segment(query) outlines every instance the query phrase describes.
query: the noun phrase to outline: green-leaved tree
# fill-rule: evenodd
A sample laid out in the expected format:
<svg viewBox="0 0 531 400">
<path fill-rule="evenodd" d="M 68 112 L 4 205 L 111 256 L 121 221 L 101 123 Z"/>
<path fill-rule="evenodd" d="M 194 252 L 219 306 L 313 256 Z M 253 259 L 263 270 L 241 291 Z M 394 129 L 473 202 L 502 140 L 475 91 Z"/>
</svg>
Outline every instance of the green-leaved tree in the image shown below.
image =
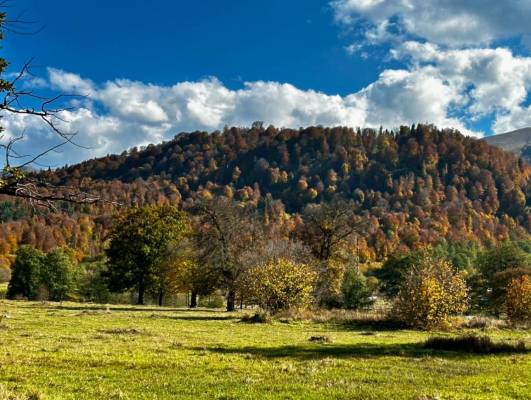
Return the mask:
<svg viewBox="0 0 531 400">
<path fill-rule="evenodd" d="M 189 236 L 191 232 L 187 215 L 175 207 L 166 205 L 150 205 L 139 208 L 128 209 L 116 217 L 110 235 L 110 244 L 106 252 L 108 260 L 108 268 L 105 275 L 111 290 L 118 291 L 133 289 L 138 291 L 138 304 L 144 304 L 146 292 L 151 292 L 157 295 L 161 305 L 163 300 L 165 284 L 168 250 L 173 247 L 180 241 Z"/>
</svg>

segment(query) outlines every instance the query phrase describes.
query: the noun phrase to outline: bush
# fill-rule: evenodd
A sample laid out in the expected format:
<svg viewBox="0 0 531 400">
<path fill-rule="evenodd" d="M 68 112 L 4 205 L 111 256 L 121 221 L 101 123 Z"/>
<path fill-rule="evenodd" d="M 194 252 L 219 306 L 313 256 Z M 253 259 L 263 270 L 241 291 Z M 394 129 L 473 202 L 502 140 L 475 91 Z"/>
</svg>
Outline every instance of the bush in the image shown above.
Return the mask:
<svg viewBox="0 0 531 400">
<path fill-rule="evenodd" d="M 250 315 L 249 314 L 245 315 L 241 318 L 241 322 L 246 323 L 270 323 L 271 321 L 271 316 L 266 312 L 257 312 L 257 313 Z"/>
<path fill-rule="evenodd" d="M 531 321 L 531 280 L 528 275 L 524 275 L 519 278 L 513 279 L 507 288 L 506 295 L 506 305 L 508 318 L 513 323 L 522 323 L 529 324 Z"/>
<path fill-rule="evenodd" d="M 315 286 L 314 296 L 319 304 L 329 309 L 342 307 L 342 284 L 344 280 L 346 266 L 341 260 L 335 259 L 329 259 L 320 262 L 318 265 L 318 277 Z"/>
<path fill-rule="evenodd" d="M 468 304 L 468 289 L 462 275 L 454 271 L 450 263 L 442 260 L 438 260 L 426 254 L 404 277 L 404 281 L 400 288 L 393 310 L 396 318 L 403 323 L 416 328 L 431 329 L 448 326 L 450 316 L 456 314 L 464 312 Z"/>
<path fill-rule="evenodd" d="M 312 299 L 311 295 L 313 291 L 317 276 L 315 270 L 306 264 L 298 264 L 288 260 L 282 259 L 257 267 L 251 270 L 248 277 L 249 294 L 262 308 L 268 311 L 273 312 L 294 308 L 304 308 L 309 306 Z"/>
<path fill-rule="evenodd" d="M 363 274 L 356 269 L 350 269 L 345 275 L 342 287 L 343 303 L 343 308 L 356 310 L 366 308 L 374 303 L 374 299 L 372 297 L 373 293 L 367 283 L 367 280 Z"/>
<path fill-rule="evenodd" d="M 504 353 L 527 352 L 524 342 L 520 342 L 515 345 L 513 344 L 503 342 L 497 343 L 493 342 L 489 336 L 480 336 L 470 335 L 468 336 L 463 336 L 450 338 L 448 337 L 439 337 L 429 338 L 424 345 L 425 348 L 437 350 L 463 352 L 485 354 Z"/>
<path fill-rule="evenodd" d="M 79 293 L 83 300 L 96 302 L 97 303 L 110 303 L 112 296 L 110 291 L 108 288 L 107 283 L 103 275 L 106 270 L 106 262 L 103 258 L 102 260 L 97 260 L 84 263 L 80 265 L 81 274 L 79 282 Z"/>
<path fill-rule="evenodd" d="M 463 322 L 463 323 L 460 327 L 471 329 L 479 329 L 483 330 L 494 329 L 500 329 L 508 327 L 506 321 L 498 319 L 492 317 L 480 316 L 475 316 Z"/>
<path fill-rule="evenodd" d="M 482 306 L 483 309 L 487 309 L 497 315 L 501 314 L 505 308 L 506 290 L 511 281 L 524 275 L 531 275 L 530 256 L 515 242 L 507 241 L 485 251 L 481 254 L 478 260 L 478 268 L 481 274 L 473 286 L 475 287 L 475 303 Z"/>
</svg>

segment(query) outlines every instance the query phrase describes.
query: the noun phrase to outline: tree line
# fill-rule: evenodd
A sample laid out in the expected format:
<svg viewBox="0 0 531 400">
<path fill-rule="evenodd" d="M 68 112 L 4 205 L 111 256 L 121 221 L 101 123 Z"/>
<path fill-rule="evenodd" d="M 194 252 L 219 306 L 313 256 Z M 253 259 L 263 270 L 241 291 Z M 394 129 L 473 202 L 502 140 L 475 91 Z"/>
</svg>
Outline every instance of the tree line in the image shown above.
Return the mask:
<svg viewBox="0 0 531 400">
<path fill-rule="evenodd" d="M 529 241 L 508 242 L 485 248 L 474 242 L 441 245 L 393 255 L 383 263 L 374 265 L 363 262 L 357 254 L 357 239 L 366 227 L 353 210 L 352 205 L 343 199 L 306 207 L 301 216 L 301 225 L 295 233 L 265 222 L 264 213 L 227 197 L 203 200 L 186 210 L 167 205 L 151 205 L 127 209 L 115 216 L 108 242 L 97 269 L 77 270 L 65 250 L 56 249 L 46 254 L 29 246 L 23 246 L 18 250 L 8 290 L 9 298 L 48 298 L 54 300 L 74 299 L 82 293 L 86 300 L 103 300 L 100 293 L 135 291 L 137 304 L 144 304 L 148 295 L 162 306 L 166 295 L 185 292 L 191 295 L 190 307 L 197 307 L 197 296 L 206 296 L 216 291 L 224 293 L 227 311 L 234 311 L 239 304 L 256 305 L 270 312 L 299 308 L 315 307 L 361 309 L 369 307 L 379 295 L 392 300 L 394 316 L 415 327 L 439 327 L 448 322 L 451 315 L 468 311 L 498 315 L 509 314 L 513 319 L 526 321 L 529 317 L 530 288 L 529 281 L 531 274 Z"/>
</svg>

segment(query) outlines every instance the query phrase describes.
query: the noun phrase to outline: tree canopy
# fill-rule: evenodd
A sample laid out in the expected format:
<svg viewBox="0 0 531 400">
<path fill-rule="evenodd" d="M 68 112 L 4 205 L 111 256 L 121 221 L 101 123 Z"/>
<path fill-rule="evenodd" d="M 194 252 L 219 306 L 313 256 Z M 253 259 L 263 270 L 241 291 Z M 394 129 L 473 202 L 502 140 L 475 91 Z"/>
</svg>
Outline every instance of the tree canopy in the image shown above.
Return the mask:
<svg viewBox="0 0 531 400">
<path fill-rule="evenodd" d="M 138 304 L 143 304 L 146 291 L 153 291 L 160 295 L 164 288 L 164 261 L 169 249 L 179 241 L 191 234 L 189 222 L 185 213 L 172 206 L 164 206 L 151 205 L 142 207 L 127 209 L 115 217 L 114 224 L 109 237 L 110 243 L 106 253 L 108 260 L 108 268 L 106 275 L 112 289 L 118 291 L 135 288 L 138 292 Z"/>
</svg>

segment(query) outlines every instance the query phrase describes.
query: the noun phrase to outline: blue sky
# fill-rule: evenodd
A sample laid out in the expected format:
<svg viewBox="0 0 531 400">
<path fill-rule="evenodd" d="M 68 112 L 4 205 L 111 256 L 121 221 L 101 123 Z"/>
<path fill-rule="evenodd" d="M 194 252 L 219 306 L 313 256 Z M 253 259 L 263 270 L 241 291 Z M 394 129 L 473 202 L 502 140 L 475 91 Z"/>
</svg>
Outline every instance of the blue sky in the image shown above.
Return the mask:
<svg viewBox="0 0 531 400">
<path fill-rule="evenodd" d="M 109 1 L 17 0 L 16 10 L 27 10 L 27 17 L 40 22 L 45 29 L 33 37 L 9 35 L 3 48 L 15 67 L 34 55 L 36 63 L 44 67 L 50 66 L 73 72 L 97 82 L 122 78 L 164 85 L 189 80 L 194 81 L 214 75 L 232 89 L 241 87 L 243 81 L 271 81 L 288 82 L 302 89 L 313 89 L 332 94 L 346 95 L 370 83 L 377 77 L 381 60 L 373 59 L 369 61 L 350 56 L 344 49 L 349 43 L 348 34 L 335 24 L 332 9 L 326 1 L 318 0 L 290 1 L 281 0 L 253 1 L 246 0 L 162 1 L 115 0 Z"/>
<path fill-rule="evenodd" d="M 12 16 L 24 11 L 24 18 L 37 21 L 39 32 L 33 35 L 14 35 L 7 32 L 2 51 L 11 64 L 11 73 L 33 56 L 33 77 L 28 77 L 23 84 L 45 93 L 76 92 L 87 96 L 70 105 L 76 109 L 63 114 L 65 129 L 78 132 L 77 140 L 92 150 L 66 151 L 50 155 L 47 160 L 54 165 L 123 150 L 130 147 L 169 139 L 179 132 L 199 129 L 213 131 L 227 125 L 249 125 L 254 119 L 281 126 L 297 127 L 315 124 L 383 127 L 394 128 L 402 124 L 425 122 L 458 129 L 467 134 L 479 136 L 508 131 L 530 125 L 531 59 L 528 54 L 531 43 L 531 0 L 470 0 L 466 2 L 458 0 L 283 0 L 121 1 L 16 0 L 7 11 Z M 20 117 L 5 117 L 3 122 L 9 135 L 16 136 L 24 132 L 27 138 L 19 143 L 22 149 L 49 146 L 57 139 L 38 121 Z"/>
</svg>

